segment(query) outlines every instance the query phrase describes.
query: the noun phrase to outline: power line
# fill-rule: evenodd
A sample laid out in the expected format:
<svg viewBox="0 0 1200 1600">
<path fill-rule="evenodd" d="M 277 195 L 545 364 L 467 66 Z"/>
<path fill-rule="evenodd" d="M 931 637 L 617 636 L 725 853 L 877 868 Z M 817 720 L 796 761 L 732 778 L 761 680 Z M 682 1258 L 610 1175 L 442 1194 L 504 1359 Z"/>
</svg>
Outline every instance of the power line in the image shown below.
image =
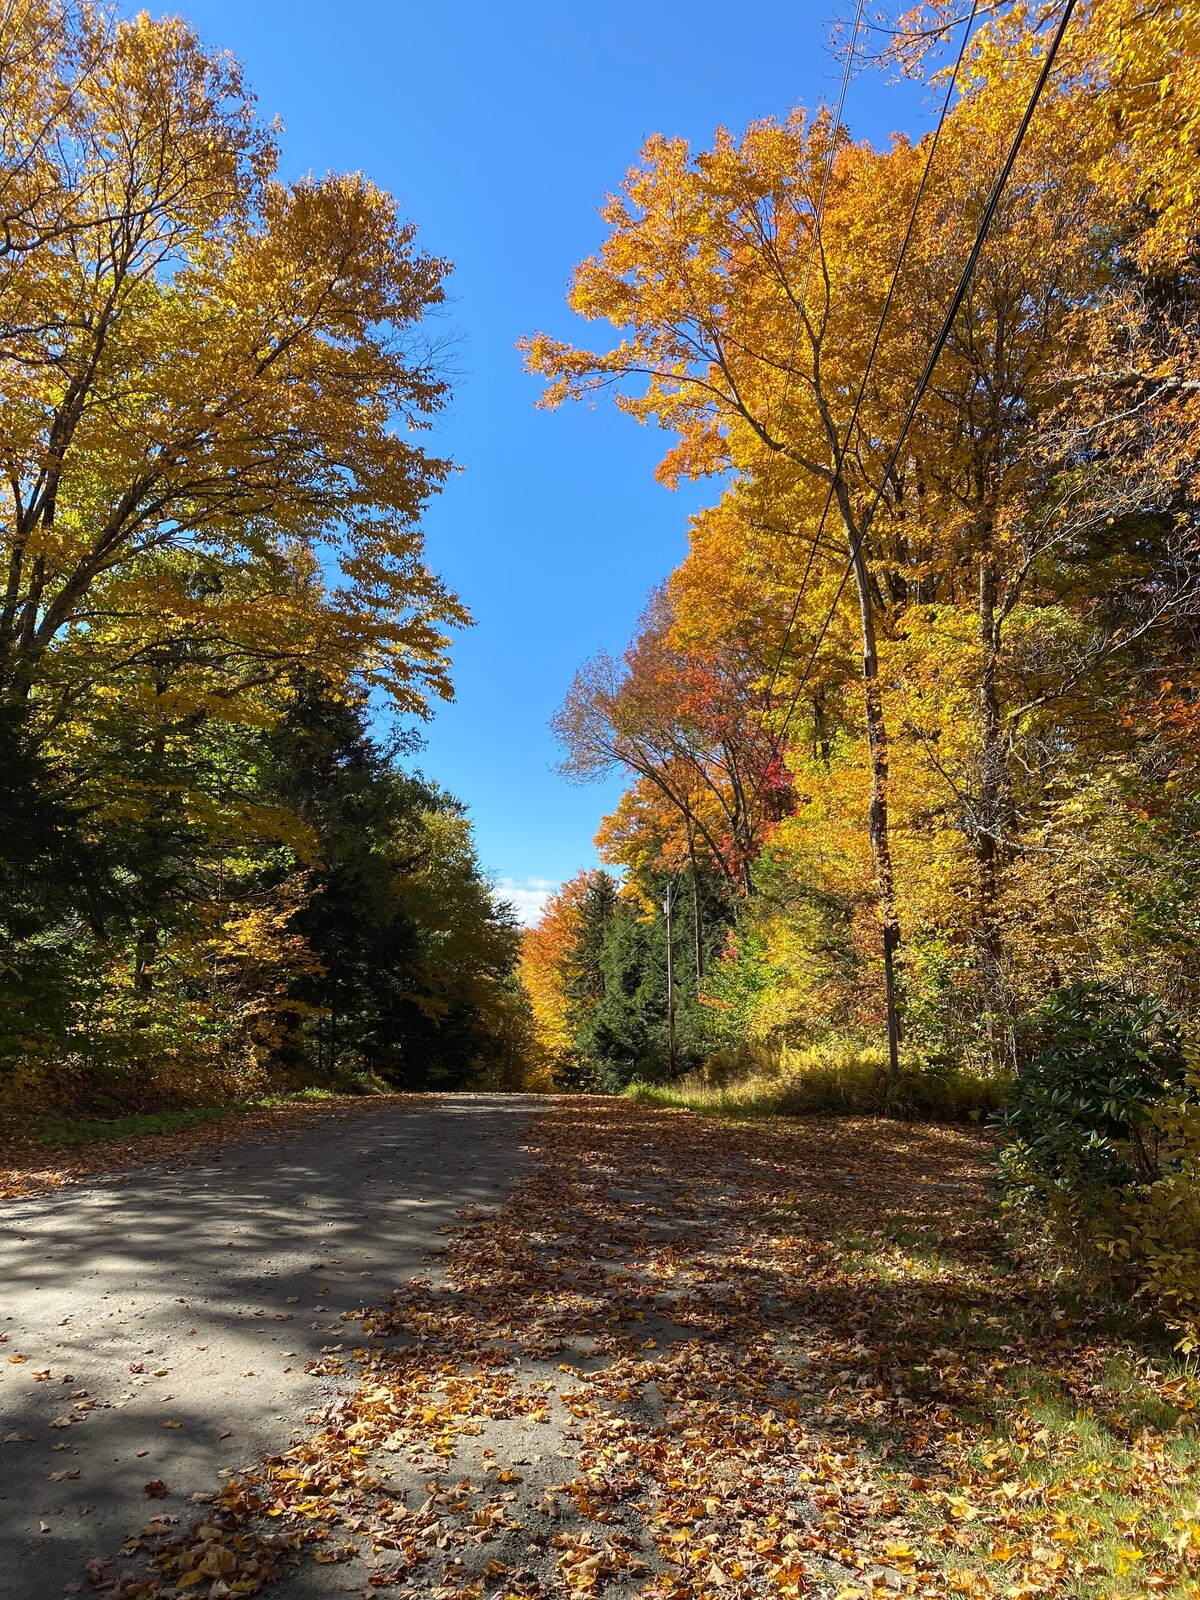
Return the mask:
<svg viewBox="0 0 1200 1600">
<path fill-rule="evenodd" d="M 821 237 L 821 226 L 836 156 L 838 132 L 842 125 L 843 112 L 853 65 L 866 0 L 858 0 L 836 106 L 831 122 L 829 144 L 824 163 L 821 186 L 811 225 L 809 249 L 801 286 L 799 304 L 802 308 L 807 302 L 812 271 Z M 779 404 L 780 413 L 786 406 L 793 377 L 801 327 L 802 313 L 797 312 L 785 373 L 785 382 Z M 772 421 L 769 406 L 763 425 L 766 434 L 770 436 Z M 771 456 L 772 468 L 775 458 Z"/>
<path fill-rule="evenodd" d="M 804 595 L 844 461 L 862 405 L 868 381 L 881 341 L 914 232 L 920 204 L 925 191 L 959 74 L 973 28 L 980 0 L 974 0 L 929 148 L 898 256 L 875 332 L 844 439 L 835 446 L 834 472 L 811 545 L 799 588 L 795 597 L 766 692 L 768 702 L 777 681 Z"/>
<path fill-rule="evenodd" d="M 1077 0 L 1066 0 L 1062 14 L 1043 61 L 1041 70 L 1003 166 L 987 202 L 969 256 L 916 390 L 868 511 L 862 523 L 834 598 L 819 630 L 803 674 L 792 696 L 784 722 L 773 742 L 771 760 L 777 755 L 799 700 L 863 544 L 940 356 L 960 310 L 1004 189 L 1009 179 L 1053 65 Z"/>
</svg>

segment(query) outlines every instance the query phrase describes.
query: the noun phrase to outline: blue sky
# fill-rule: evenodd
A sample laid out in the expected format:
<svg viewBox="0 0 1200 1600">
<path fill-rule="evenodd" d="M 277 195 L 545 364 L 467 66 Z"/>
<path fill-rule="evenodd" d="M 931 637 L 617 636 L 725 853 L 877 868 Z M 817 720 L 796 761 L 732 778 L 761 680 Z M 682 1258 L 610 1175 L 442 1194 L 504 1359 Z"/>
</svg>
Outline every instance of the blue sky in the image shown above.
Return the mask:
<svg viewBox="0 0 1200 1600">
<path fill-rule="evenodd" d="M 592 836 L 619 785 L 572 788 L 554 773 L 557 752 L 547 726 L 578 665 L 599 648 L 623 646 L 650 590 L 684 554 L 688 513 L 706 499 L 704 486 L 671 493 L 652 480 L 664 438 L 609 409 L 536 410 L 537 385 L 523 374 L 515 342 L 529 330 L 580 336 L 563 298 L 571 270 L 603 237 L 597 209 L 652 131 L 707 142 L 718 123 L 738 130 L 753 118 L 836 97 L 840 68 L 824 47 L 833 0 L 765 0 L 735 9 L 706 0 L 616 0 L 590 6 L 523 0 L 503 6 L 471 0 L 416 6 L 404 0 L 178 0 L 210 45 L 228 48 L 241 58 L 264 115 L 283 120 L 284 174 L 360 169 L 397 196 L 428 249 L 455 262 L 447 324 L 459 335 L 457 396 L 432 442 L 464 468 L 431 509 L 426 525 L 430 560 L 468 602 L 478 624 L 455 643 L 456 704 L 437 712 L 419 765 L 470 805 L 482 860 L 528 913 L 544 888 L 595 862 Z M 921 129 L 926 109 L 913 91 L 866 76 L 851 84 L 845 115 L 855 134 L 882 142 L 894 128 Z"/>
</svg>

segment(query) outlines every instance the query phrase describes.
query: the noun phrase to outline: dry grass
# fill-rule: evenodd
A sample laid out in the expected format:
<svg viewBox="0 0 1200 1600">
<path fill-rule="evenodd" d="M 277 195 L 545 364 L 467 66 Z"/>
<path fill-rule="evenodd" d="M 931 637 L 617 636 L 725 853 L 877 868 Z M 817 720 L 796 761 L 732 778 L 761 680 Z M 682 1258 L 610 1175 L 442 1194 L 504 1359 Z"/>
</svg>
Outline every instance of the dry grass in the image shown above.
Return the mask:
<svg viewBox="0 0 1200 1600">
<path fill-rule="evenodd" d="M 644 1103 L 689 1110 L 704 1115 L 743 1119 L 821 1115 L 884 1115 L 943 1122 L 984 1121 L 1003 1101 L 1003 1083 L 960 1070 L 925 1067 L 905 1068 L 897 1085 L 889 1083 L 885 1053 L 879 1050 L 840 1047 L 826 1050 L 763 1052 L 751 1057 L 717 1057 L 709 1066 L 668 1085 L 632 1084 L 625 1094 Z"/>
</svg>

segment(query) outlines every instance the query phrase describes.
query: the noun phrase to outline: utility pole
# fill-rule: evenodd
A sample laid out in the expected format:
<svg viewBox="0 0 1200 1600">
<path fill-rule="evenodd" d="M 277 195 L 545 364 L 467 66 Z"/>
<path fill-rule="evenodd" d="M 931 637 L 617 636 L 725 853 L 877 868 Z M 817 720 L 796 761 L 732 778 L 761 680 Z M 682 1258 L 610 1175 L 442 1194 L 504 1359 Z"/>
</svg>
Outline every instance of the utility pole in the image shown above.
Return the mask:
<svg viewBox="0 0 1200 1600">
<path fill-rule="evenodd" d="M 697 996 L 700 993 L 703 981 L 704 971 L 703 933 L 700 884 L 698 874 L 693 867 L 693 913 L 694 953 Z"/>
<path fill-rule="evenodd" d="M 677 1062 L 674 971 L 673 926 L 674 882 L 668 885 L 663 905 L 666 924 L 667 966 L 667 998 L 669 1041 L 669 1071 L 672 1078 L 676 1076 Z"/>
</svg>

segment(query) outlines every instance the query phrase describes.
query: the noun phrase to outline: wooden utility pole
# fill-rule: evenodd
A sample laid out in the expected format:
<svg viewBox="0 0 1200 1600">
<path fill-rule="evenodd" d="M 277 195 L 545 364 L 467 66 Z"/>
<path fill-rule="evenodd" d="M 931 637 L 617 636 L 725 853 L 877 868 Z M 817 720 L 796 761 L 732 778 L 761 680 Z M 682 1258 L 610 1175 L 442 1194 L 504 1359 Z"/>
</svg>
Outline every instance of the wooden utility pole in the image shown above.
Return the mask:
<svg viewBox="0 0 1200 1600">
<path fill-rule="evenodd" d="M 699 995 L 703 981 L 704 971 L 703 931 L 701 904 L 701 892 L 698 874 L 693 869 L 693 914 L 694 952 L 697 996 Z"/>
</svg>

